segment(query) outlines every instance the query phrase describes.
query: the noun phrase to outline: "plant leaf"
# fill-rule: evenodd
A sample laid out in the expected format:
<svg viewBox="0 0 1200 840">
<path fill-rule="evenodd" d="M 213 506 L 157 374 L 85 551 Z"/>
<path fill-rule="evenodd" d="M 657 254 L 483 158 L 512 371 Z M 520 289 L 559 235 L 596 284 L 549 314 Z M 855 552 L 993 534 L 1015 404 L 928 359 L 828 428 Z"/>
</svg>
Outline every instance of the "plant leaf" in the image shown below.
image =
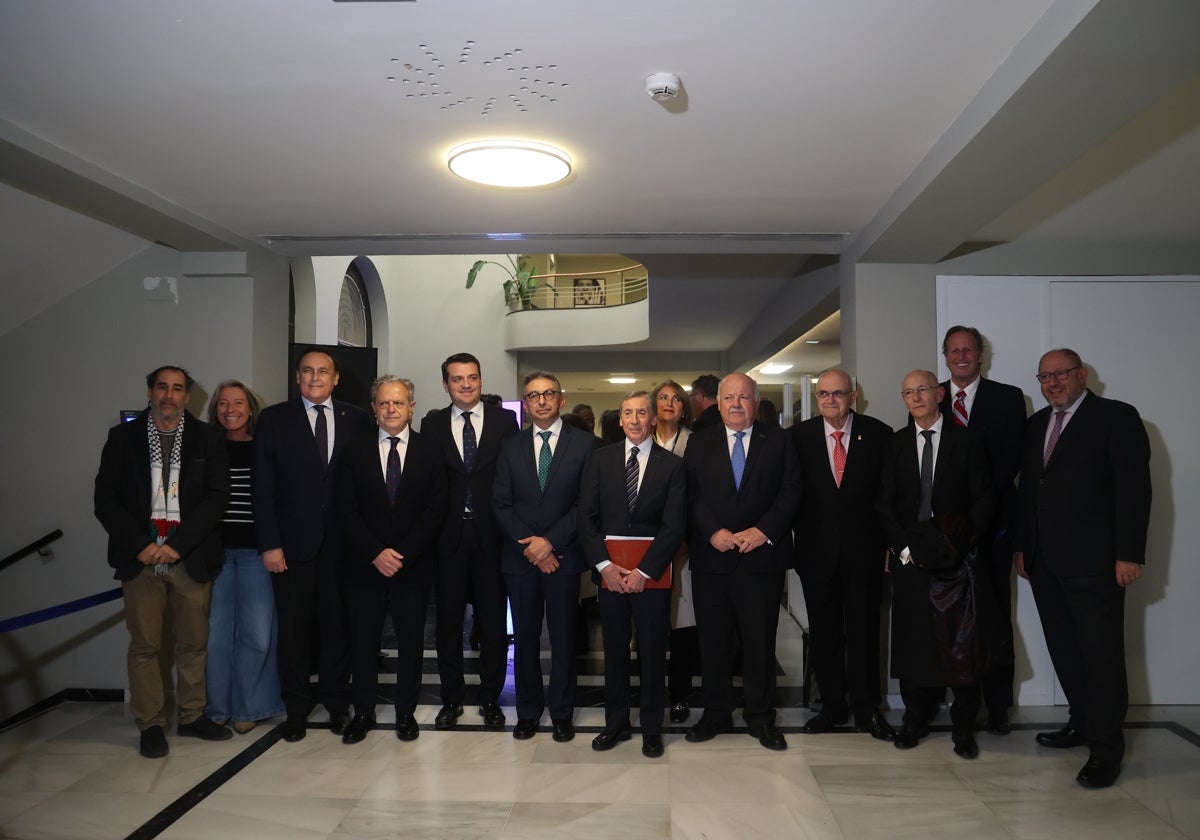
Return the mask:
<svg viewBox="0 0 1200 840">
<path fill-rule="evenodd" d="M 486 260 L 477 260 L 469 271 L 466 282 L 466 288 L 471 289 L 478 274 L 482 267 L 486 264 Z"/>
</svg>

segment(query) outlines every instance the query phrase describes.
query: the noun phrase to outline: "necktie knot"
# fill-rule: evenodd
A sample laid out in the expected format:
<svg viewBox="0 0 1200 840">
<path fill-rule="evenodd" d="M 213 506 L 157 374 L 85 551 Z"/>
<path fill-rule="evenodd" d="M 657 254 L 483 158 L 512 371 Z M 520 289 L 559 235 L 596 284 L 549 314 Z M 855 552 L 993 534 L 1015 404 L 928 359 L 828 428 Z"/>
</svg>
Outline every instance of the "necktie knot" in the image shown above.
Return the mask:
<svg viewBox="0 0 1200 840">
<path fill-rule="evenodd" d="M 391 448 L 392 451 L 396 451 L 400 438 L 393 436 L 387 437 L 390 442 Z"/>
</svg>

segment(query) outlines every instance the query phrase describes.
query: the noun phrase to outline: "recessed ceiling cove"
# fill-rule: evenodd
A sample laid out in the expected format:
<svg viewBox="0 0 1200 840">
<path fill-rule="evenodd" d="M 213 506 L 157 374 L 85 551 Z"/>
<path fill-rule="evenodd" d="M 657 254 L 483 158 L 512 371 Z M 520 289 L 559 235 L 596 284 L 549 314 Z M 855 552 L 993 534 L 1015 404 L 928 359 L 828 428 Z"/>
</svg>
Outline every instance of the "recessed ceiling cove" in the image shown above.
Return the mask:
<svg viewBox="0 0 1200 840">
<path fill-rule="evenodd" d="M 521 46 L 501 47 L 469 39 L 459 45 L 415 44 L 408 53 L 395 55 L 388 59 L 386 79 L 396 85 L 403 102 L 417 108 L 472 112 L 484 119 L 501 114 L 523 114 L 535 109 L 552 107 L 571 87 L 563 80 L 557 63 L 537 58 Z"/>
</svg>

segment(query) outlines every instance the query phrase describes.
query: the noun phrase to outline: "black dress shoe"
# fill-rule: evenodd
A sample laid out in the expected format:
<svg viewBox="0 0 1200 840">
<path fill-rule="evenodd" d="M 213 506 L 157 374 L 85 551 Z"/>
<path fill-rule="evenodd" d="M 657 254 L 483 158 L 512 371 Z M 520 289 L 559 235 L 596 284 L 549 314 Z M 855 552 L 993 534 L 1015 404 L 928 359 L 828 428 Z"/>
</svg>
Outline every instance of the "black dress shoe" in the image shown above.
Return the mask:
<svg viewBox="0 0 1200 840">
<path fill-rule="evenodd" d="M 419 727 L 413 714 L 409 714 L 398 716 L 396 726 L 396 735 L 399 740 L 404 741 L 412 741 L 418 739 L 420 732 Z"/>
<path fill-rule="evenodd" d="M 301 715 L 293 715 L 289 714 L 282 726 L 282 739 L 288 742 L 297 742 L 303 739 L 306 734 L 306 718 Z"/>
<path fill-rule="evenodd" d="M 222 741 L 232 738 L 232 731 L 226 727 L 216 723 L 203 714 L 195 720 L 187 724 L 181 723 L 177 725 L 177 735 L 184 737 L 193 737 L 211 741 Z"/>
<path fill-rule="evenodd" d="M 598 751 L 606 751 L 611 749 L 621 742 L 627 741 L 631 739 L 632 735 L 630 724 L 627 723 L 616 729 L 611 729 L 605 728 L 594 738 L 591 745 L 593 750 Z"/>
<path fill-rule="evenodd" d="M 751 736 L 757 739 L 762 746 L 771 750 L 778 751 L 787 750 L 787 742 L 782 732 L 772 723 L 765 723 L 757 726 L 753 725 L 748 727 L 748 731 Z"/>
<path fill-rule="evenodd" d="M 843 726 L 848 722 L 848 714 L 844 712 L 840 714 L 833 713 L 828 709 L 824 709 L 806 722 L 802 728 L 802 732 L 809 734 L 820 734 L 832 732 L 838 727 Z"/>
<path fill-rule="evenodd" d="M 952 734 L 953 746 L 953 750 L 956 755 L 966 759 L 974 759 L 978 757 L 979 753 L 979 749 L 972 730 L 968 729 L 954 731 Z"/>
<path fill-rule="evenodd" d="M 538 723 L 535 719 L 519 719 L 513 730 L 513 738 L 519 740 L 526 740 L 531 738 L 537 733 Z"/>
<path fill-rule="evenodd" d="M 719 720 L 711 718 L 706 718 L 702 715 L 701 719 L 686 732 L 685 739 L 689 742 L 696 743 L 708 741 L 720 734 L 731 732 L 733 728 L 732 719 L 728 718 Z"/>
<path fill-rule="evenodd" d="M 375 724 L 375 717 L 362 714 L 356 714 L 349 723 L 345 726 L 342 738 L 343 743 L 348 745 L 358 743 L 364 740 L 367 734 Z"/>
<path fill-rule="evenodd" d="M 673 703 L 670 709 L 669 718 L 672 723 L 682 723 L 686 721 L 690 714 L 690 709 L 686 700 L 681 702 Z"/>
<path fill-rule="evenodd" d="M 989 713 L 986 725 L 986 731 L 994 734 L 1003 736 L 1012 733 L 1012 727 L 1006 709 L 998 712 Z"/>
<path fill-rule="evenodd" d="M 1087 739 L 1084 733 L 1069 724 L 1060 730 L 1049 732 L 1042 732 L 1037 734 L 1035 739 L 1038 744 L 1049 748 L 1067 748 L 1086 745 Z"/>
<path fill-rule="evenodd" d="M 568 718 L 552 720 L 553 728 L 552 736 L 554 741 L 562 743 L 571 741 L 575 736 L 575 731 L 572 720 Z"/>
<path fill-rule="evenodd" d="M 1089 788 L 1103 788 L 1110 787 L 1116 780 L 1120 772 L 1120 763 L 1102 760 L 1095 757 L 1090 757 L 1078 774 L 1077 781 L 1081 786 Z"/>
<path fill-rule="evenodd" d="M 330 729 L 332 733 L 339 736 L 344 734 L 345 730 L 351 719 L 348 711 L 345 710 L 329 711 L 330 725 Z"/>
<path fill-rule="evenodd" d="M 879 711 L 874 711 L 870 718 L 856 724 L 856 732 L 869 734 L 875 739 L 883 741 L 892 741 L 896 733 L 894 729 Z"/>
<path fill-rule="evenodd" d="M 485 728 L 492 729 L 502 729 L 506 724 L 505 716 L 499 705 L 495 701 L 483 703 L 479 708 L 479 714 L 482 716 Z"/>
<path fill-rule="evenodd" d="M 163 727 L 155 725 L 147 728 L 140 733 L 140 754 L 144 757 L 153 759 L 167 756 L 169 749 Z"/>
<path fill-rule="evenodd" d="M 648 758 L 660 758 L 664 753 L 664 749 L 662 739 L 660 734 L 648 735 L 643 734 L 642 754 Z"/>
<path fill-rule="evenodd" d="M 458 718 L 464 714 L 464 708 L 462 704 L 445 704 L 440 710 L 435 718 L 435 729 L 441 731 L 452 729 L 456 725 Z"/>
<path fill-rule="evenodd" d="M 928 728 L 923 726 L 919 727 L 913 725 L 905 724 L 894 737 L 893 742 L 894 746 L 899 749 L 911 749 L 917 746 L 922 738 L 926 737 L 929 732 Z"/>
</svg>

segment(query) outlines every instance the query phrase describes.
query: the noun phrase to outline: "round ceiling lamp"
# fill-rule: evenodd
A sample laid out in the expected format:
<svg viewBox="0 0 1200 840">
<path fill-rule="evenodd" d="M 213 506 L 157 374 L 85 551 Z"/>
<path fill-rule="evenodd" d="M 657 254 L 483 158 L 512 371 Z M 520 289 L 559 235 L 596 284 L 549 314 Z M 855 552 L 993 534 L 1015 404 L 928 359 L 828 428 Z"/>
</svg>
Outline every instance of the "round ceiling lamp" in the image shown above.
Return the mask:
<svg viewBox="0 0 1200 840">
<path fill-rule="evenodd" d="M 450 170 L 466 180 L 490 186 L 509 188 L 523 188 L 549 185 L 565 179 L 571 172 L 571 158 L 562 150 L 550 145 L 522 140 L 481 140 L 459 145 L 449 151 L 447 157 Z"/>
</svg>

